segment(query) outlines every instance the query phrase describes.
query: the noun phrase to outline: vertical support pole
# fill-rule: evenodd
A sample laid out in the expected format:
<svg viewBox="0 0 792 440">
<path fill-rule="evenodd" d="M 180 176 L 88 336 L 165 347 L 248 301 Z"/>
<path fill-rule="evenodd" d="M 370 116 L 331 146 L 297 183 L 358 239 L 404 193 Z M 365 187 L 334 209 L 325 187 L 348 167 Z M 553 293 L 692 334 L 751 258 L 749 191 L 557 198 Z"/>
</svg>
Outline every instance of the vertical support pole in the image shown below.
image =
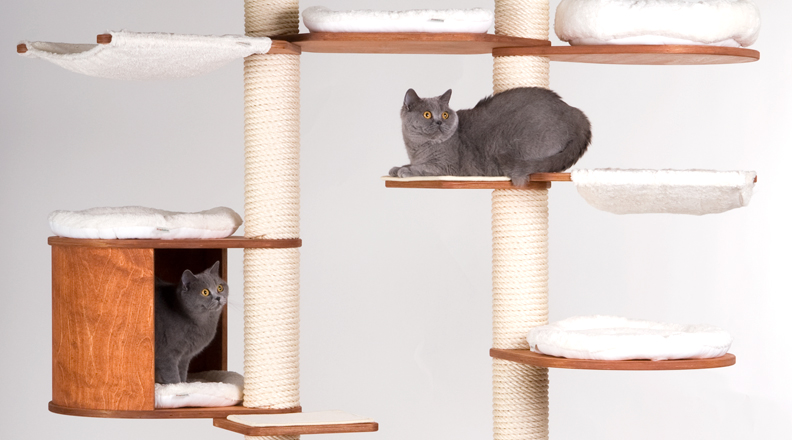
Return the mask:
<svg viewBox="0 0 792 440">
<path fill-rule="evenodd" d="M 250 238 L 286 239 L 299 237 L 299 79 L 300 61 L 298 55 L 250 55 L 245 62 L 245 237 Z M 299 407 L 299 271 L 300 261 L 298 249 L 245 249 L 244 257 L 245 305 L 245 369 L 244 406 L 280 409 Z M 247 36 L 271 36 L 299 32 L 299 0 L 245 0 L 245 26 Z M 246 437 L 246 439 L 272 439 L 295 440 L 300 436 L 262 437 Z"/>
<path fill-rule="evenodd" d="M 526 337 L 530 328 L 548 323 L 548 246 L 547 242 L 548 222 L 547 187 L 540 189 L 512 190 L 494 190 L 492 198 L 493 264 L 493 347 L 507 349 L 528 348 Z M 493 358 L 493 411 L 495 440 L 547 440 L 549 436 L 548 370 Z M 495 0 L 495 34 L 547 40 L 549 37 L 549 0 Z M 494 58 L 493 77 L 494 94 L 516 87 L 549 87 L 549 59 L 545 57 L 527 56 L 509 56 Z"/>
</svg>

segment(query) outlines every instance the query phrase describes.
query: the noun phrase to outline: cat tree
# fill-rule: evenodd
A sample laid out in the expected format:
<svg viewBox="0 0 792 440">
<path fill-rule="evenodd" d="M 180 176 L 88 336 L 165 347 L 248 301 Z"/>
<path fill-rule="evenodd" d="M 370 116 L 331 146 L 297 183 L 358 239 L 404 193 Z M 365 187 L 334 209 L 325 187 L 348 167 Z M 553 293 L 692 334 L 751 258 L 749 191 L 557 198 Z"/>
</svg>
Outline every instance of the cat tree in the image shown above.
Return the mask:
<svg viewBox="0 0 792 440">
<path fill-rule="evenodd" d="M 225 419 L 228 414 L 301 412 L 299 393 L 299 212 L 299 81 L 301 52 L 350 53 L 407 53 L 458 54 L 493 53 L 493 92 L 524 86 L 549 87 L 550 60 L 626 64 L 699 64 L 745 62 L 758 60 L 758 51 L 706 46 L 549 46 L 549 4 L 547 0 L 495 0 L 495 35 L 480 34 L 326 33 L 298 34 L 299 0 L 246 0 L 245 27 L 247 36 L 273 38 L 270 52 L 245 58 L 245 238 L 172 241 L 144 240 L 80 240 L 50 237 L 53 254 L 53 398 L 51 411 L 70 415 L 147 418 L 212 417 L 218 426 L 253 437 L 276 436 L 286 439 L 310 433 L 376 431 L 377 423 L 355 421 L 339 424 L 269 427 Z M 527 186 L 516 188 L 507 181 L 388 181 L 385 186 L 408 188 L 492 188 L 493 277 L 493 394 L 494 438 L 499 439 L 548 439 L 548 367 L 608 369 L 684 369 L 726 366 L 735 363 L 732 355 L 720 359 L 658 362 L 579 361 L 554 358 L 529 353 L 526 338 L 529 328 L 548 323 L 548 190 L 551 181 L 569 181 L 569 174 L 534 174 Z M 155 410 L 153 404 L 153 275 L 172 281 L 185 267 L 198 272 L 220 258 L 225 277 L 227 248 L 244 248 L 245 388 L 244 407 Z M 190 369 L 225 369 L 225 315 L 213 345 Z M 123 328 L 121 343 L 91 337 L 104 327 L 121 321 L 132 323 Z M 86 292 L 79 280 L 88 280 L 109 294 L 96 296 Z M 98 378 L 88 373 L 85 365 L 99 365 L 106 374 Z M 108 293 L 117 291 L 135 293 L 120 303 Z"/>
</svg>

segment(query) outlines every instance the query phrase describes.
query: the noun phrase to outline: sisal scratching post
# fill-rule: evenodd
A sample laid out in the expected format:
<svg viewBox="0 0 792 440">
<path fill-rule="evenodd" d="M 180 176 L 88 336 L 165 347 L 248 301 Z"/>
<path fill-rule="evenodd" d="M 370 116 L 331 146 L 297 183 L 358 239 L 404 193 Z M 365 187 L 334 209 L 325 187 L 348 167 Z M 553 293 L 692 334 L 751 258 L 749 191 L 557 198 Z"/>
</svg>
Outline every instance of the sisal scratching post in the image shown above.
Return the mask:
<svg viewBox="0 0 792 440">
<path fill-rule="evenodd" d="M 494 190 L 492 199 L 493 267 L 493 347 L 504 349 L 528 348 L 526 337 L 530 328 L 548 323 L 548 241 L 548 190 L 544 189 Z M 495 440 L 545 440 L 549 439 L 548 420 L 548 370 L 493 358 L 493 415 Z M 549 36 L 549 2 L 545 0 L 496 0 L 495 13 L 495 34 L 547 40 Z M 494 94 L 516 87 L 532 86 L 549 88 L 549 59 L 545 57 L 527 56 L 508 56 L 494 58 L 493 83 Z"/>
<path fill-rule="evenodd" d="M 299 55 L 266 55 L 248 56 L 245 61 L 245 237 L 250 238 L 286 239 L 299 238 Z M 299 249 L 246 249 L 244 254 L 245 350 L 244 368 L 245 372 L 244 406 L 279 409 L 299 407 Z M 268 36 L 298 32 L 299 14 L 298 0 L 245 0 L 245 23 L 247 36 Z M 270 439 L 293 440 L 300 436 L 268 437 L 245 437 L 249 439 Z"/>
<path fill-rule="evenodd" d="M 495 0 L 495 34 L 543 40 L 549 40 L 549 0 Z M 494 93 L 517 87 L 535 86 L 549 88 L 549 58 L 534 56 L 504 56 L 494 58 L 493 77 L 493 83 Z"/>
</svg>

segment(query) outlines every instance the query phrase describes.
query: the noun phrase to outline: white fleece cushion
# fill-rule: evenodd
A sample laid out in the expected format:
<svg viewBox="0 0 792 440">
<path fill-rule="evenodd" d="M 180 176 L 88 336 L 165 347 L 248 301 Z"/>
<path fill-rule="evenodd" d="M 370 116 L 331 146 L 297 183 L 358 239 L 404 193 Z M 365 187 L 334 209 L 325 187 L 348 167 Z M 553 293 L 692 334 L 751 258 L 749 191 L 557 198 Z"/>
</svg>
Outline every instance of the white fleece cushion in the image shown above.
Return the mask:
<svg viewBox="0 0 792 440">
<path fill-rule="evenodd" d="M 155 384 L 155 408 L 207 407 L 217 407 L 232 406 L 242 402 L 244 379 L 240 374 L 229 371 L 208 371 L 206 372 L 188 374 L 188 382 L 172 384 Z"/>
<path fill-rule="evenodd" d="M 87 239 L 203 239 L 228 237 L 235 232 L 242 223 L 242 219 L 235 211 L 225 207 L 219 207 L 204 211 L 191 213 L 166 211 L 157 209 L 135 206 L 126 207 L 106 207 L 92 208 L 80 211 L 53 211 L 49 217 L 50 227 L 57 236 Z"/>
<path fill-rule="evenodd" d="M 76 44 L 22 41 L 27 47 L 27 52 L 20 55 L 32 58 L 42 58 L 69 70 L 91 76 L 116 79 L 137 80 L 181 78 L 199 75 L 216 69 L 233 60 L 245 57 L 255 53 L 267 53 L 271 45 L 271 39 L 228 35 L 222 36 L 183 35 L 164 33 L 140 33 L 124 31 L 110 31 L 112 38 L 110 44 Z"/>
<path fill-rule="evenodd" d="M 334 11 L 321 6 L 314 6 L 305 9 L 302 14 L 305 26 L 312 32 L 422 32 L 445 33 L 486 33 L 493 24 L 494 16 L 493 12 L 481 8 L 469 9 L 422 10 L 388 11 L 361 10 L 341 11 Z"/>
<path fill-rule="evenodd" d="M 716 327 L 708 325 L 682 325 L 630 319 L 612 316 L 578 316 L 531 329 L 527 338 L 532 351 L 553 356 L 577 359 L 606 360 L 620 360 L 643 359 L 657 360 L 714 358 L 726 354 L 732 342 L 732 337 L 726 332 Z"/>
<path fill-rule="evenodd" d="M 631 44 L 687 44 L 744 47 L 753 44 L 758 37 L 760 26 L 759 10 L 752 0 L 562 0 L 555 13 L 555 32 L 560 39 L 574 45 Z"/>
<path fill-rule="evenodd" d="M 689 214 L 700 215 L 718 213 L 748 205 L 752 194 L 756 173 L 751 171 L 674 170 L 584 169 L 571 171 L 571 177 L 579 194 L 591 205 L 598 209 L 618 214 L 655 213 Z"/>
</svg>

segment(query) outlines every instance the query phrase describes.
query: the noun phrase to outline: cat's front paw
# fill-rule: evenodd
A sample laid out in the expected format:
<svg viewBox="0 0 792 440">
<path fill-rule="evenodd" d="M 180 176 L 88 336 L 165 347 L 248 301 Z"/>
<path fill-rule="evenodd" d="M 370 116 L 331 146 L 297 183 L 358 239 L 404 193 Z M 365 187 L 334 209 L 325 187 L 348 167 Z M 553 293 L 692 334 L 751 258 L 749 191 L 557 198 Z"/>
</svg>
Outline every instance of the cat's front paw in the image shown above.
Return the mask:
<svg viewBox="0 0 792 440">
<path fill-rule="evenodd" d="M 404 177 L 409 177 L 413 176 L 413 174 L 409 167 L 410 166 L 404 166 L 400 167 L 394 167 L 390 170 L 389 174 L 390 176 L 403 178 Z"/>
</svg>

